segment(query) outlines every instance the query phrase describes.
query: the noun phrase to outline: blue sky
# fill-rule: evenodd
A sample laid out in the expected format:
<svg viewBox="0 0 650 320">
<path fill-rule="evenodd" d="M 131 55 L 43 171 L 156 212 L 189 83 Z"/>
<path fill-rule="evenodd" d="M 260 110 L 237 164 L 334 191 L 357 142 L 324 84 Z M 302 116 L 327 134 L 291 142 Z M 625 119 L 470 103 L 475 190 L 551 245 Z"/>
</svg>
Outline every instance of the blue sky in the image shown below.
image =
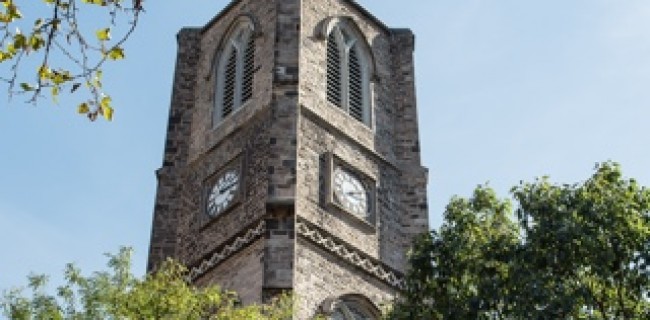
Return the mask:
<svg viewBox="0 0 650 320">
<path fill-rule="evenodd" d="M 556 182 L 578 182 L 590 176 L 595 163 L 611 159 L 620 162 L 626 175 L 650 186 L 650 42 L 650 2 L 643 0 L 527 0 L 422 0 L 378 1 L 364 0 L 360 3 L 391 27 L 410 27 L 416 35 L 416 70 L 423 162 L 430 170 L 428 197 L 432 227 L 440 225 L 444 206 L 453 194 L 468 196 L 477 184 L 489 182 L 504 198 L 512 185 L 548 174 Z M 0 244 L 0 290 L 25 283 L 24 278 L 30 271 L 55 275 L 56 282 L 66 262 L 75 262 L 86 271 L 102 269 L 105 263 L 102 252 L 116 252 L 121 244 L 135 247 L 134 272 L 144 273 L 156 183 L 154 171 L 160 168 L 176 51 L 175 33 L 183 26 L 201 26 L 226 5 L 228 1 L 186 0 L 180 1 L 149 1 L 139 28 L 127 46 L 127 60 L 108 67 L 104 82 L 117 107 L 114 122 L 90 122 L 76 114 L 72 104 L 53 105 L 46 98 L 37 106 L 24 104 L 22 98 L 0 99 Z"/>
</svg>

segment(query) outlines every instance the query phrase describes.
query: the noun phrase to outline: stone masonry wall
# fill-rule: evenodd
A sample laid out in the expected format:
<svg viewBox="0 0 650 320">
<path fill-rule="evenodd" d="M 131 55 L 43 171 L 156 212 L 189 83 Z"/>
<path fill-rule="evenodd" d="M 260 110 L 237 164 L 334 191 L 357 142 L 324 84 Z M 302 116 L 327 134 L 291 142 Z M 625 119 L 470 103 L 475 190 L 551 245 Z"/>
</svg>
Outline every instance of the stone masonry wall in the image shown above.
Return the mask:
<svg viewBox="0 0 650 320">
<path fill-rule="evenodd" d="M 298 57 L 300 9 L 300 0 L 275 0 L 277 18 L 276 25 L 272 94 L 271 122 L 267 168 L 268 187 L 267 192 L 267 238 L 265 255 L 264 292 L 265 299 L 284 290 L 289 290 L 293 287 L 294 229 L 294 204 L 296 193 L 296 137 L 298 66 Z"/>
<path fill-rule="evenodd" d="M 408 250 L 414 236 L 429 230 L 428 224 L 427 191 L 428 170 L 421 166 L 421 160 L 416 99 L 414 61 L 413 54 L 415 43 L 415 37 L 410 30 L 402 29 L 393 29 L 392 34 L 392 50 L 395 54 L 393 70 L 397 91 L 395 98 L 395 103 L 397 110 L 395 115 L 396 125 L 395 153 L 397 157 L 398 165 L 401 169 L 400 183 L 402 208 L 406 210 L 401 216 L 403 235 L 402 239 L 404 250 Z"/>
<path fill-rule="evenodd" d="M 376 152 L 389 161 L 393 161 L 394 157 L 390 142 L 394 136 L 393 115 L 396 110 L 392 100 L 395 93 L 392 85 L 391 48 L 391 39 L 389 31 L 383 25 L 379 25 L 367 18 L 365 14 L 355 9 L 348 0 L 303 0 L 303 9 L 301 41 L 300 105 L 317 114 L 328 122 L 334 124 L 353 139 L 367 148 Z M 330 104 L 326 98 L 326 70 L 325 66 L 326 46 L 326 40 L 319 37 L 323 21 L 329 17 L 350 17 L 355 22 L 366 39 L 375 59 L 375 80 L 372 85 L 373 124 L 369 127 L 351 118 L 343 111 Z"/>
<path fill-rule="evenodd" d="M 306 225 L 323 231 L 382 270 L 404 272 L 406 267 L 405 253 L 413 236 L 427 229 L 426 187 L 426 168 L 421 168 L 413 70 L 413 35 L 407 30 L 387 28 L 350 0 L 235 0 L 202 29 L 185 29 L 179 33 L 179 50 L 163 166 L 158 172 L 159 183 L 154 218 L 149 263 L 150 270 L 165 257 L 172 256 L 195 269 L 255 226 L 264 231 L 221 261 L 200 270 L 196 285 L 218 284 L 238 292 L 244 303 L 261 302 L 279 292 L 292 289 L 300 299 L 296 319 L 307 319 L 314 315 L 324 300 L 348 294 L 362 294 L 378 305 L 388 301 L 397 294 L 394 282 L 384 280 L 334 254 L 296 230 L 298 226 Z M 369 127 L 353 118 L 326 100 L 326 41 L 319 34 L 319 27 L 326 18 L 344 15 L 353 20 L 366 39 L 375 63 L 372 90 L 372 123 Z M 220 44 L 233 22 L 243 15 L 251 17 L 256 26 L 255 68 L 253 98 L 218 124 L 213 124 L 215 77 L 213 70 L 220 53 Z M 363 221 L 327 203 L 330 156 L 359 172 L 376 187 L 376 221 Z M 205 214 L 206 191 L 216 176 L 228 168 L 238 168 L 243 179 L 233 205 L 214 219 Z"/>
<path fill-rule="evenodd" d="M 274 43 L 274 62 L 272 90 L 272 113 L 271 117 L 269 166 L 267 170 L 269 183 L 268 196 L 271 203 L 292 203 L 295 196 L 296 172 L 296 133 L 298 78 L 298 56 L 300 9 L 300 0 L 275 0 L 277 17 L 276 32 Z"/>
<path fill-rule="evenodd" d="M 394 297 L 396 293 L 395 289 L 357 269 L 304 240 L 298 240 L 296 248 L 296 262 L 294 290 L 298 298 L 296 313 L 294 315 L 294 319 L 312 319 L 317 313 L 325 300 L 329 298 L 336 298 L 348 294 L 362 294 L 378 306 L 390 302 Z"/>
<path fill-rule="evenodd" d="M 212 22 L 202 30 L 201 55 L 198 60 L 199 80 L 195 88 L 195 109 L 193 117 L 189 162 L 183 175 L 184 187 L 179 197 L 183 204 L 183 212 L 179 227 L 182 250 L 180 258 L 190 266 L 196 266 L 213 251 L 244 228 L 263 218 L 266 213 L 267 196 L 269 188 L 268 171 L 273 138 L 270 134 L 273 120 L 273 77 L 277 15 L 274 1 L 250 1 L 235 1 Z M 217 78 L 213 71 L 221 49 L 221 45 L 234 22 L 242 16 L 251 17 L 255 25 L 255 68 L 252 98 L 220 123 L 213 125 L 214 93 Z M 239 191 L 237 204 L 213 219 L 206 219 L 205 208 L 206 191 L 211 178 L 230 166 L 241 167 L 242 187 Z"/>
<path fill-rule="evenodd" d="M 262 303 L 262 289 L 264 269 L 263 264 L 265 241 L 261 239 L 228 259 L 195 281 L 195 285 L 200 286 L 205 286 L 217 284 L 223 289 L 236 291 L 243 304 Z"/>
<path fill-rule="evenodd" d="M 190 162 L 194 162 L 207 152 L 219 147 L 220 142 L 230 140 L 230 135 L 235 134 L 241 125 L 247 123 L 261 111 L 270 109 L 272 96 L 272 79 L 274 64 L 276 24 L 276 9 L 274 1 L 261 1 L 249 0 L 247 1 L 238 1 L 219 15 L 217 20 L 208 25 L 203 29 L 201 41 L 201 55 L 198 62 L 198 67 L 200 71 L 199 78 L 195 91 L 196 111 L 194 112 L 190 153 Z M 253 18 L 255 26 L 255 69 L 253 87 L 253 97 L 240 108 L 233 112 L 226 120 L 218 124 L 213 124 L 213 118 L 215 91 L 217 78 L 214 73 L 215 63 L 219 59 L 222 42 L 235 21 L 243 15 Z"/>
<path fill-rule="evenodd" d="M 267 177 L 270 146 L 272 79 L 275 51 L 275 28 L 276 24 L 275 3 L 271 1 L 237 1 L 221 14 L 217 20 L 204 28 L 181 32 L 179 36 L 179 53 L 164 165 L 159 174 L 160 180 L 153 225 L 150 265 L 154 265 L 165 256 L 173 256 L 191 267 L 198 264 L 226 241 L 266 215 L 266 196 L 269 190 Z M 212 63 L 219 55 L 219 44 L 234 21 L 242 15 L 250 15 L 256 23 L 256 33 L 254 91 L 253 98 L 225 121 L 213 127 L 212 120 L 214 89 L 216 77 L 212 73 Z M 208 219 L 205 214 L 205 199 L 210 179 L 227 167 L 241 167 L 242 183 L 236 203 L 232 208 L 213 219 Z"/>
<path fill-rule="evenodd" d="M 398 121 L 400 112 L 407 104 L 415 108 L 414 86 L 409 86 L 405 79 L 399 82 L 394 79 L 402 78 L 400 69 L 396 68 L 394 61 L 400 57 L 399 66 L 405 68 L 410 63 L 405 56 L 412 56 L 412 45 L 403 49 L 395 41 L 394 30 L 379 24 L 345 0 L 331 0 L 327 1 L 303 0 L 300 97 L 301 116 L 299 124 L 299 167 L 297 209 L 298 214 L 368 254 L 383 261 L 395 269 L 404 271 L 406 247 L 410 240 L 404 240 L 403 226 L 411 225 L 411 201 L 402 201 L 403 194 L 414 192 L 423 195 L 426 191 L 426 181 L 416 186 L 401 182 L 414 176 L 404 177 L 405 168 L 399 160 L 404 158 L 401 140 L 417 141 L 417 118 L 410 123 Z M 375 61 L 375 80 L 371 88 L 373 124 L 369 127 L 353 119 L 326 100 L 326 41 L 319 33 L 326 18 L 344 16 L 352 19 L 366 38 Z M 350 215 L 332 210 L 323 203 L 325 189 L 323 181 L 329 174 L 323 166 L 323 159 L 328 153 L 332 153 L 354 168 L 374 180 L 377 185 L 377 222 L 376 229 L 360 227 Z M 410 148 L 408 157 L 418 158 L 407 165 L 421 169 L 418 154 L 413 155 Z M 410 189 L 419 187 L 423 191 Z"/>
<path fill-rule="evenodd" d="M 266 223 L 264 262 L 264 298 L 267 299 L 277 293 L 293 289 L 293 283 L 294 253 L 295 231 L 294 216 L 293 207 L 279 206 L 270 206 L 268 211 L 269 213 L 265 219 Z"/>
<path fill-rule="evenodd" d="M 178 50 L 167 132 L 162 168 L 157 171 L 158 186 L 153 218 L 151 238 L 149 253 L 148 270 L 152 270 L 168 257 L 177 257 L 177 228 L 181 204 L 178 198 L 182 186 L 180 176 L 188 158 L 192 113 L 194 105 L 194 89 L 197 79 L 197 67 L 196 62 L 201 51 L 199 46 L 200 30 L 187 28 L 180 31 L 177 36 Z"/>
<path fill-rule="evenodd" d="M 179 258 L 188 265 L 194 266 L 217 248 L 247 227 L 262 219 L 266 212 L 266 198 L 268 183 L 266 178 L 267 158 L 269 151 L 269 145 L 268 112 L 260 112 L 257 116 L 241 126 L 236 133 L 231 135 L 228 139 L 187 167 L 183 176 L 183 187 L 177 196 L 178 200 L 182 202 L 181 215 L 178 222 L 180 246 Z M 240 168 L 241 172 L 240 187 L 231 207 L 214 218 L 210 218 L 205 211 L 207 192 L 211 185 L 210 181 L 215 176 L 223 172 L 223 168 Z"/>
<path fill-rule="evenodd" d="M 195 90 L 196 103 L 193 120 L 189 161 L 181 177 L 183 186 L 177 197 L 182 204 L 178 224 L 180 244 L 179 258 L 191 267 L 197 267 L 225 244 L 261 220 L 266 220 L 267 228 L 260 259 L 259 293 L 253 301 L 259 302 L 263 294 L 291 289 L 293 264 L 293 200 L 295 196 L 296 166 L 296 129 L 298 62 L 299 0 L 258 1 L 235 1 L 203 30 L 201 43 L 202 53 L 198 60 L 200 75 Z M 218 58 L 220 44 L 233 22 L 244 14 L 256 23 L 255 69 L 253 98 L 219 124 L 213 125 L 212 120 L 214 89 L 216 77 L 210 73 L 213 61 Z M 232 207 L 215 218 L 209 219 L 204 212 L 206 191 L 211 180 L 226 168 L 241 168 L 242 186 Z M 200 281 L 222 281 L 222 276 L 216 276 L 230 260 L 251 261 L 246 255 L 239 254 L 220 264 Z M 228 287 L 237 291 L 250 292 L 250 288 L 238 286 L 248 283 L 248 279 L 228 279 Z M 241 273 L 227 273 L 233 277 L 248 277 Z"/>
</svg>

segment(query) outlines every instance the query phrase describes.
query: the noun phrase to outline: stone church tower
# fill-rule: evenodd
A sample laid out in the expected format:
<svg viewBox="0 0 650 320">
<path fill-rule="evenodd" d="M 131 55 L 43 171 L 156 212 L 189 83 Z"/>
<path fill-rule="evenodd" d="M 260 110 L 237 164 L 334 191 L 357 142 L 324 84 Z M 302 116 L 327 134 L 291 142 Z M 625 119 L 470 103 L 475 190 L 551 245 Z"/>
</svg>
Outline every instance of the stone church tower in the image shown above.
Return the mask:
<svg viewBox="0 0 650 320">
<path fill-rule="evenodd" d="M 388 302 L 399 292 L 406 265 L 406 253 L 413 237 L 428 230 L 426 196 L 427 170 L 421 166 L 416 106 L 413 58 L 414 36 L 409 30 L 389 28 L 353 0 L 234 0 L 203 28 L 184 28 L 178 35 L 178 53 L 166 142 L 162 168 L 157 171 L 158 183 L 148 267 L 150 271 L 166 257 L 174 257 L 190 267 L 190 279 L 197 285 L 217 284 L 238 292 L 243 303 L 261 302 L 282 291 L 292 290 L 299 299 L 296 319 L 307 319 L 319 313 L 335 319 L 363 319 L 375 317 L 381 304 Z"/>
</svg>

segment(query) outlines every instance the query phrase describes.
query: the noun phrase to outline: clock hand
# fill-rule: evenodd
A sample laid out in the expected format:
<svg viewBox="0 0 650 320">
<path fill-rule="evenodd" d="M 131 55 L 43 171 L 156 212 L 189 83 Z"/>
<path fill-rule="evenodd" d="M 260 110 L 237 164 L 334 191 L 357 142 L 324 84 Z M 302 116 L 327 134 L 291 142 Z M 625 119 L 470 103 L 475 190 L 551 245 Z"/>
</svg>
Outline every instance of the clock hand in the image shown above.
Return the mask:
<svg viewBox="0 0 650 320">
<path fill-rule="evenodd" d="M 345 193 L 347 194 L 347 195 L 356 197 L 358 198 L 362 193 L 363 192 L 355 191 L 357 192 L 351 191 Z"/>
<path fill-rule="evenodd" d="M 237 184 L 237 182 L 233 182 L 224 187 L 219 189 L 219 193 L 222 194 L 230 189 Z"/>
</svg>

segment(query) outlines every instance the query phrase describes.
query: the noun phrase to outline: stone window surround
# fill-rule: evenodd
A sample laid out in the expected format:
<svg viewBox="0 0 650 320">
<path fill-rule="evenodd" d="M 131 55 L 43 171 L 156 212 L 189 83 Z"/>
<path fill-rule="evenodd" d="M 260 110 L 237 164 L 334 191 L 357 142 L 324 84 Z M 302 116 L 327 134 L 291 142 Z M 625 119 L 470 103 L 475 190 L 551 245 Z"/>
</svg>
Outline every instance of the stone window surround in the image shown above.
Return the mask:
<svg viewBox="0 0 650 320">
<path fill-rule="evenodd" d="M 360 294 L 348 294 L 338 297 L 332 297 L 324 300 L 320 307 L 322 315 L 329 316 L 328 319 L 340 319 L 333 316 L 338 313 L 339 316 L 343 316 L 343 319 L 348 320 L 356 320 L 359 313 L 363 314 L 362 316 L 367 319 L 380 319 L 381 314 L 376 306 L 366 297 Z"/>
<path fill-rule="evenodd" d="M 248 41 L 252 38 L 256 38 L 260 35 L 258 31 L 257 23 L 251 15 L 246 14 L 242 14 L 233 21 L 218 46 L 213 59 L 211 71 L 212 76 L 207 79 L 214 78 L 213 92 L 212 125 L 213 129 L 218 127 L 222 123 L 225 118 L 230 117 L 246 106 L 251 100 L 242 101 L 243 83 L 245 64 L 244 57 Z M 235 82 L 235 94 L 233 98 L 233 102 L 232 111 L 224 117 L 222 116 L 224 79 L 225 65 L 226 67 L 228 54 L 231 50 L 235 51 L 237 62 L 237 76 Z M 249 67 L 254 71 L 255 72 L 254 66 Z"/>
<path fill-rule="evenodd" d="M 317 26 L 316 37 L 326 43 L 333 32 L 337 34 L 338 45 L 342 47 L 343 51 L 341 57 L 340 68 L 341 96 L 341 103 L 340 109 L 350 116 L 351 116 L 349 97 L 348 67 L 349 50 L 356 48 L 362 71 L 362 80 L 363 116 L 362 123 L 371 128 L 374 128 L 374 114 L 373 110 L 374 100 L 373 94 L 374 90 L 374 84 L 377 79 L 375 72 L 375 59 L 370 46 L 365 37 L 358 26 L 351 17 L 345 16 L 333 16 L 324 20 Z M 350 39 L 346 40 L 343 34 L 345 33 Z"/>
</svg>

